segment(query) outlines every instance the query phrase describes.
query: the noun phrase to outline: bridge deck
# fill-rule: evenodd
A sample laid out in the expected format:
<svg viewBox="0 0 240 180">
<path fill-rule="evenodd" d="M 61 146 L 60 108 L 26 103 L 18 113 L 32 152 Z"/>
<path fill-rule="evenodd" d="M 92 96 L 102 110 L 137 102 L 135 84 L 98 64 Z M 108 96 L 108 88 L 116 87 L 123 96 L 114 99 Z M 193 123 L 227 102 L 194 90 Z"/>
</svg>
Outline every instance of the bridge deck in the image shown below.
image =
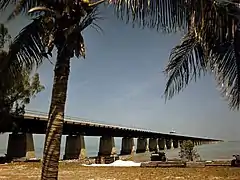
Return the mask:
<svg viewBox="0 0 240 180">
<path fill-rule="evenodd" d="M 65 116 L 64 124 L 63 129 L 63 135 L 74 134 L 79 134 L 87 136 L 103 136 L 124 137 L 154 137 L 159 138 L 159 137 L 179 139 L 188 139 L 201 140 L 216 141 L 220 141 L 218 140 L 212 139 L 204 137 L 198 137 L 188 136 L 176 134 L 169 134 L 153 131 L 136 128 L 130 128 L 122 126 L 116 125 L 112 125 L 96 122 L 92 122 L 86 119 L 70 117 L 69 116 Z M 39 113 L 31 112 L 27 111 L 23 117 L 14 117 L 13 120 L 13 127 L 9 127 L 7 128 L 5 132 L 11 132 L 14 127 L 19 132 L 30 132 L 36 134 L 46 134 L 47 120 L 48 118 L 46 113 Z"/>
</svg>

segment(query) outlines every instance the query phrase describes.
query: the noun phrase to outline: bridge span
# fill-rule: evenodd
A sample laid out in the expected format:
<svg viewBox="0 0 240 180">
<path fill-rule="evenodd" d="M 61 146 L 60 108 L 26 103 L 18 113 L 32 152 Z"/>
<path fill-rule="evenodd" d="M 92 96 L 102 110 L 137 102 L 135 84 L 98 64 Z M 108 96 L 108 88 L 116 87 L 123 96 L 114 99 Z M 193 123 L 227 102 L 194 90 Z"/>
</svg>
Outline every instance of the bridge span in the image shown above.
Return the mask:
<svg viewBox="0 0 240 180">
<path fill-rule="evenodd" d="M 177 134 L 171 134 L 148 130 L 143 129 L 126 127 L 118 125 L 114 125 L 98 122 L 93 122 L 86 119 L 65 116 L 63 131 L 63 135 L 67 135 L 66 142 L 64 159 L 82 159 L 86 158 L 87 154 L 86 152 L 84 136 L 100 136 L 99 152 L 97 156 L 108 156 L 116 154 L 116 150 L 114 137 L 122 137 L 122 144 L 120 153 L 123 155 L 127 155 L 133 153 L 143 153 L 147 151 L 156 151 L 161 150 L 163 151 L 167 149 L 178 148 L 184 140 L 192 140 L 195 145 L 207 144 L 222 141 L 213 138 L 189 136 Z M 9 135 L 7 151 L 7 156 L 14 158 L 24 157 L 27 159 L 36 157 L 35 156 L 33 138 L 32 134 L 46 134 L 47 121 L 48 117 L 47 114 L 35 111 L 26 111 L 25 116 L 12 117 L 11 122 L 3 131 L 6 132 L 13 132 Z M 134 143 L 134 138 L 137 138 L 137 144 L 136 149 Z M 18 151 L 16 151 L 16 147 L 18 147 Z"/>
</svg>

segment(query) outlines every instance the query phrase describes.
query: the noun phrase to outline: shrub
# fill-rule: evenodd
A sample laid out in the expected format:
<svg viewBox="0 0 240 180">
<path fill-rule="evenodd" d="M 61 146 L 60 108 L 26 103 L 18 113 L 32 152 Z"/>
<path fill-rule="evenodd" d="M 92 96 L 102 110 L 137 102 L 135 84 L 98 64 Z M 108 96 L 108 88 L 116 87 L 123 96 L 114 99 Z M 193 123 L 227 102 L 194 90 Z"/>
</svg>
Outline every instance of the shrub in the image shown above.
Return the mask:
<svg viewBox="0 0 240 180">
<path fill-rule="evenodd" d="M 200 155 L 198 154 L 196 149 L 194 147 L 194 143 L 190 140 L 186 140 L 188 141 L 183 141 L 183 143 L 181 145 L 179 155 L 182 160 L 190 161 L 194 161 L 200 159 Z"/>
</svg>

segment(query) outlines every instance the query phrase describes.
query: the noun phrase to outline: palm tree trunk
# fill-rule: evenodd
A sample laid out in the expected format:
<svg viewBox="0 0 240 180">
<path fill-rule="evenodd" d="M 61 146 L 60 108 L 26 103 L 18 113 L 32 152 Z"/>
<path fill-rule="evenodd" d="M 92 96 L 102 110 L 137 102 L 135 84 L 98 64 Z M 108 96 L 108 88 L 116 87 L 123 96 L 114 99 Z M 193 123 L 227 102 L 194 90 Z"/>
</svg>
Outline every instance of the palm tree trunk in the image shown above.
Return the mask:
<svg viewBox="0 0 240 180">
<path fill-rule="evenodd" d="M 70 56 L 62 56 L 58 55 L 56 64 L 54 72 L 54 82 L 52 92 L 52 96 L 50 108 L 48 118 L 48 122 L 45 139 L 42 168 L 41 180 L 58 180 L 58 169 L 60 153 L 61 138 L 62 134 L 64 118 L 65 104 L 66 100 L 67 92 L 68 79 L 70 70 Z"/>
</svg>

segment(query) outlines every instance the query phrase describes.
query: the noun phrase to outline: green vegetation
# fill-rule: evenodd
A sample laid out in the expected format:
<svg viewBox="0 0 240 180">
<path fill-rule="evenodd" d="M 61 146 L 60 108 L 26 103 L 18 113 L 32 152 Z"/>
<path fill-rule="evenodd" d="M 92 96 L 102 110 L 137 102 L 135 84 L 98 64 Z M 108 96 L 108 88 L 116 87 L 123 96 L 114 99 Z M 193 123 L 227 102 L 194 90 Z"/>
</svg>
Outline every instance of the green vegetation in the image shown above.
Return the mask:
<svg viewBox="0 0 240 180">
<path fill-rule="evenodd" d="M 195 148 L 194 147 L 194 143 L 190 140 L 186 140 L 188 141 L 183 141 L 183 143 L 181 145 L 179 155 L 180 158 L 185 161 L 188 160 L 186 161 L 191 161 L 198 160 L 200 157 Z"/>
<path fill-rule="evenodd" d="M 40 84 L 39 74 L 37 73 L 36 73 L 31 77 L 30 78 L 30 73 L 23 71 L 21 75 L 21 79 L 20 79 L 15 83 L 14 83 L 12 87 L 8 89 L 8 90 L 5 97 L 11 102 L 11 105 L 16 115 L 20 115 L 25 113 L 24 108 L 25 110 L 25 105 L 30 103 L 30 99 L 35 97 L 37 93 L 42 92 L 40 91 L 44 90 L 44 86 Z"/>
<path fill-rule="evenodd" d="M 37 73 L 32 76 L 23 66 L 22 69 L 14 78 L 9 70 L 11 70 L 11 66 L 9 69 L 4 69 L 4 72 L 1 72 L 2 76 L 0 76 L 0 127 L 2 128 L 9 123 L 9 116 L 11 112 L 11 114 L 20 115 L 24 114 L 25 110 L 25 105 L 30 103 L 30 99 L 35 97 L 37 93 L 41 92 L 45 88 L 40 83 L 39 74 Z M 3 49 L 6 44 L 10 42 L 11 38 L 8 33 L 8 29 L 2 24 L 0 24 L 0 63 L 2 64 L 6 63 L 6 59 L 9 53 Z"/>
</svg>

